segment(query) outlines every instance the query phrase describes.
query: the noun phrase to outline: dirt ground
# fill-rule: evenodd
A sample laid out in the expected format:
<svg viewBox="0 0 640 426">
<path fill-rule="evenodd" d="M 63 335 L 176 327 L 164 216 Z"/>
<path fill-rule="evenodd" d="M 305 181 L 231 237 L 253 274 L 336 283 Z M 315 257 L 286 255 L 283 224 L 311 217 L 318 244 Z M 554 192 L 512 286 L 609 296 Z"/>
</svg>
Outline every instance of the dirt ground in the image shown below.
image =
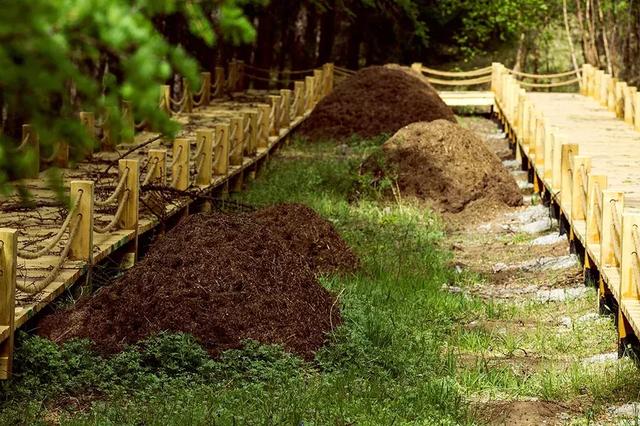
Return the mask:
<svg viewBox="0 0 640 426">
<path fill-rule="evenodd" d="M 485 204 L 478 206 L 476 216 L 469 212 L 445 216 L 448 232 L 446 243 L 453 254 L 452 265 L 461 273 L 472 274 L 471 285 L 466 287 L 443 286 L 443 290 L 453 292 L 468 292 L 510 313 L 499 319 L 472 319 L 461 325 L 459 332 L 462 337 L 455 350 L 462 371 L 482 370 L 488 374 L 508 372 L 508 377 L 517 377 L 523 387 L 527 382 L 555 371 L 568 371 L 587 362 L 602 363 L 603 367 L 617 363 L 616 346 L 612 320 L 597 315 L 594 290 L 584 286 L 582 271 L 576 257 L 570 253 L 566 236 L 559 236 L 557 223 L 539 201 L 526 181 L 526 175 L 511 161 L 508 143 L 494 122 L 478 117 L 463 117 L 458 120 L 464 126 L 476 132 L 493 152 L 497 154 L 518 181 L 525 204 L 520 207 L 491 208 Z M 628 406 L 611 406 L 593 416 L 590 412 L 593 398 L 589 393 L 565 401 L 522 396 L 502 390 L 497 384 L 495 390 L 469 394 L 472 415 L 480 422 L 491 425 L 526 425 L 617 424 L 627 418 L 619 416 Z M 490 341 L 476 347 L 468 343 L 469 336 Z M 571 336 L 581 340 L 583 331 L 586 339 L 594 342 L 573 342 Z M 608 330 L 603 336 L 597 336 L 599 330 Z"/>
</svg>

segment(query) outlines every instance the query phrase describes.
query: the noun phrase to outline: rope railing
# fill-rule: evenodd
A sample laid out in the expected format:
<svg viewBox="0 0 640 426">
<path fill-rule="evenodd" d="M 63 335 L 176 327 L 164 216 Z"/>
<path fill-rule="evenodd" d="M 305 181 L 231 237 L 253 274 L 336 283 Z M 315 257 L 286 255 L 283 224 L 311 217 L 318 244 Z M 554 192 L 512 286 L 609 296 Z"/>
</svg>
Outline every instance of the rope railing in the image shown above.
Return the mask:
<svg viewBox="0 0 640 426">
<path fill-rule="evenodd" d="M 23 250 L 18 250 L 17 254 L 20 258 L 33 260 L 43 256 L 56 246 L 61 239 L 71 222 L 72 217 L 77 213 L 79 204 L 83 193 L 79 193 L 76 200 L 74 201 L 71 209 L 68 213 L 61 227 L 57 232 L 54 237 L 47 242 L 44 247 L 34 252 Z"/>
<path fill-rule="evenodd" d="M 481 77 L 473 79 L 453 80 L 444 80 L 435 78 L 427 77 L 429 83 L 437 85 L 454 86 L 470 86 L 491 83 L 492 79 L 491 75 L 486 77 Z"/>
<path fill-rule="evenodd" d="M 529 78 L 530 79 L 551 79 L 567 77 L 572 76 L 580 76 L 579 71 L 573 70 L 559 73 L 551 74 L 540 74 L 528 73 L 519 71 L 512 69 L 507 69 L 507 72 L 517 77 Z"/>
<path fill-rule="evenodd" d="M 52 283 L 58 275 L 61 268 L 68 256 L 73 242 L 77 233 L 81 219 L 78 215 L 73 226 L 71 226 L 68 239 L 57 262 L 47 275 L 43 280 L 36 281 L 26 284 L 16 280 L 16 288 L 21 291 L 30 294 L 34 294 L 40 292 Z"/>
<path fill-rule="evenodd" d="M 145 186 L 149 185 L 152 181 L 155 173 L 158 166 L 159 162 L 157 158 L 154 158 L 150 165 L 144 180 L 143 181 L 141 186 Z"/>
<path fill-rule="evenodd" d="M 27 133 L 22 136 L 22 138 L 21 143 L 16 147 L 9 150 L 13 153 L 17 153 L 20 152 L 24 150 L 28 144 L 30 139 L 30 135 L 31 134 Z"/>
<path fill-rule="evenodd" d="M 523 87 L 534 88 L 552 88 L 572 85 L 581 83 L 579 78 L 573 79 L 561 82 L 551 83 L 532 83 L 521 81 L 517 83 Z"/>
<path fill-rule="evenodd" d="M 424 73 L 444 77 L 451 77 L 456 78 L 488 76 L 492 73 L 492 67 L 490 66 L 474 70 L 468 71 L 462 71 L 458 72 L 454 71 L 443 71 L 423 66 L 419 69 Z"/>
<path fill-rule="evenodd" d="M 104 207 L 112 203 L 119 197 L 123 190 L 125 186 L 129 171 L 127 168 L 124 172 L 120 177 L 119 181 L 114 191 L 107 199 L 103 200 L 95 199 L 94 204 L 98 207 Z"/>
<path fill-rule="evenodd" d="M 102 234 L 109 232 L 115 229 L 122 216 L 127 201 L 131 190 L 126 189 L 124 193 L 120 200 L 115 214 L 111 221 L 103 227 L 98 226 L 94 224 L 93 231 L 97 233 Z"/>
</svg>

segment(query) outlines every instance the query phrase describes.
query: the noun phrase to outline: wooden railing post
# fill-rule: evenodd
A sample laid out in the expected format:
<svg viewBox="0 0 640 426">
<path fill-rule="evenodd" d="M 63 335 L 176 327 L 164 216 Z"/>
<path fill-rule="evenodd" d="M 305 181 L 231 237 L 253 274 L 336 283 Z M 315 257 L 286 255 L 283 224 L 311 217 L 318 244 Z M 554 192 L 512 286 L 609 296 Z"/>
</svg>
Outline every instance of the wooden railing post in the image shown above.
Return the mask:
<svg viewBox="0 0 640 426">
<path fill-rule="evenodd" d="M 87 155 L 92 153 L 100 147 L 97 142 L 95 128 L 95 116 L 93 112 L 83 111 L 79 113 L 79 118 L 81 123 L 86 130 L 89 140 L 89 146 L 86 147 Z"/>
<path fill-rule="evenodd" d="M 617 78 L 611 76 L 608 80 L 607 97 L 607 105 L 606 103 L 607 109 L 611 112 L 616 112 L 616 87 L 618 80 Z"/>
<path fill-rule="evenodd" d="M 0 329 L 8 326 L 8 334 L 5 340 L 0 342 L 0 379 L 4 380 L 9 378 L 12 372 L 14 340 L 15 318 L 15 299 L 16 279 L 17 257 L 17 237 L 18 231 L 14 229 L 0 228 L 0 241 L 2 245 L 0 252 L 0 264 L 2 273 L 0 275 Z"/>
<path fill-rule="evenodd" d="M 182 84 L 183 94 L 185 99 L 184 102 L 185 102 L 184 111 L 186 113 L 191 113 L 193 110 L 193 103 L 192 92 L 189 81 L 185 78 L 182 79 Z"/>
<path fill-rule="evenodd" d="M 294 89 L 295 97 L 297 100 L 297 108 L 295 112 L 295 118 L 301 117 L 304 113 L 305 109 L 305 83 L 302 81 L 294 81 Z"/>
<path fill-rule="evenodd" d="M 633 108 L 635 92 L 638 90 L 634 87 L 626 85 L 624 89 L 624 122 L 632 126 L 634 122 L 634 112 Z"/>
<path fill-rule="evenodd" d="M 198 172 L 196 183 L 197 185 L 206 186 L 210 185 L 212 181 L 213 165 L 213 142 L 214 134 L 212 130 L 208 129 L 201 129 L 196 131 L 196 138 L 198 146 L 201 147 L 203 157 L 202 164 L 202 169 Z M 196 166 L 198 162 L 196 159 Z"/>
<path fill-rule="evenodd" d="M 205 106 L 209 105 L 211 97 L 211 72 L 201 72 L 201 87 L 202 91 L 201 98 L 201 106 Z"/>
<path fill-rule="evenodd" d="M 280 89 L 281 97 L 281 105 L 283 110 L 281 112 L 281 120 L 280 126 L 287 129 L 290 125 L 290 115 L 291 99 L 292 91 L 288 89 Z"/>
<path fill-rule="evenodd" d="M 633 94 L 633 98 L 634 122 L 634 129 L 638 131 L 640 131 L 640 92 L 636 90 L 637 91 Z"/>
<path fill-rule="evenodd" d="M 162 186 L 166 185 L 166 167 L 167 149 L 150 149 L 148 153 L 149 165 L 149 171 L 154 163 L 156 164 L 151 173 L 152 173 L 150 180 L 152 184 L 160 185 Z"/>
<path fill-rule="evenodd" d="M 262 113 L 261 117 L 261 121 L 258 125 L 260 130 L 258 138 L 257 143 L 258 148 L 268 148 L 269 144 L 270 128 L 270 119 L 269 119 L 272 107 L 269 105 L 259 105 L 258 108 Z"/>
<path fill-rule="evenodd" d="M 188 139 L 182 138 L 176 138 L 173 143 L 172 172 L 173 188 L 184 191 L 189 188 L 190 168 L 190 144 Z"/>
<path fill-rule="evenodd" d="M 216 124 L 215 132 L 216 144 L 216 153 L 214 157 L 215 169 L 215 174 L 220 176 L 225 176 L 228 174 L 229 162 L 229 142 L 230 124 Z"/>
<path fill-rule="evenodd" d="M 171 87 L 168 85 L 162 85 L 161 87 L 160 102 L 161 110 L 163 110 L 166 114 L 170 115 L 171 113 Z"/>
<path fill-rule="evenodd" d="M 258 111 L 250 111 L 247 113 L 250 124 L 249 129 L 248 142 L 245 148 L 245 152 L 248 156 L 252 156 L 256 155 L 257 151 L 258 143 L 258 132 L 259 128 L 258 117 Z"/>
<path fill-rule="evenodd" d="M 139 160 L 135 159 L 122 159 L 118 161 L 120 177 L 127 173 L 124 189 L 118 198 L 119 204 L 123 198 L 126 197 L 123 213 L 119 223 L 119 228 L 129 230 L 137 230 L 139 218 Z"/>
<path fill-rule="evenodd" d="M 580 94 L 584 95 L 588 95 L 589 79 L 589 69 L 590 65 L 588 64 L 583 64 L 582 69 L 582 81 L 580 87 Z"/>
<path fill-rule="evenodd" d="M 228 74 L 228 80 L 227 82 L 228 86 L 228 90 L 231 92 L 235 92 L 237 88 L 237 80 L 238 76 L 237 63 L 235 59 L 230 61 L 229 65 Z"/>
<path fill-rule="evenodd" d="M 71 223 L 72 227 L 75 220 L 79 220 L 78 228 L 74 239 L 71 243 L 69 254 L 69 259 L 74 260 L 82 260 L 91 264 L 93 257 L 93 227 L 94 217 L 93 213 L 94 209 L 94 181 L 72 181 L 70 184 L 70 199 L 72 203 L 76 200 L 79 194 L 81 194 L 79 205 L 76 214 Z"/>
<path fill-rule="evenodd" d="M 613 228 L 612 209 L 612 205 L 616 205 L 616 210 L 620 215 L 624 210 L 624 196 L 622 192 L 608 189 L 602 191 L 602 228 L 600 233 L 601 237 L 601 267 L 618 267 L 618 265 L 615 256 Z"/>
<path fill-rule="evenodd" d="M 223 67 L 217 66 L 219 67 L 215 67 L 215 91 L 213 94 L 214 97 L 220 97 L 223 92 L 224 92 L 225 82 L 225 72 Z"/>
<path fill-rule="evenodd" d="M 596 244 L 600 245 L 601 239 L 601 225 L 596 218 L 601 217 L 602 211 L 596 211 L 596 209 L 602 208 L 602 192 L 607 189 L 607 175 L 589 175 L 587 207 L 588 207 L 586 225 L 586 234 L 587 245 Z"/>
<path fill-rule="evenodd" d="M 323 70 L 325 78 L 325 85 L 324 96 L 328 96 L 333 90 L 334 84 L 334 63 L 327 63 L 323 65 Z"/>
<path fill-rule="evenodd" d="M 314 85 L 314 77 L 308 75 L 305 79 L 305 90 L 304 105 L 304 109 L 305 113 L 309 111 L 313 108 L 313 99 L 314 95 L 313 91 Z"/>
<path fill-rule="evenodd" d="M 587 217 L 587 212 L 584 207 L 587 207 L 588 183 L 588 176 L 591 170 L 591 157 L 575 155 L 573 158 L 573 167 L 572 188 L 571 192 L 572 196 L 571 206 L 571 217 L 572 221 L 586 221 Z M 587 176 L 587 180 L 584 180 L 584 176 Z"/>
<path fill-rule="evenodd" d="M 323 71 L 321 70 L 316 69 L 315 71 L 314 69 L 314 83 L 313 108 L 318 103 L 322 96 Z"/>
<path fill-rule="evenodd" d="M 572 191 L 573 161 L 573 157 L 579 154 L 579 145 L 575 144 L 563 144 L 561 150 L 561 184 L 560 201 L 562 206 L 565 210 L 568 217 L 570 218 L 572 213 L 572 207 L 571 203 L 572 199 Z"/>
<path fill-rule="evenodd" d="M 620 119 L 624 119 L 625 113 L 624 114 L 625 100 L 625 93 L 627 93 L 627 83 L 623 82 L 617 82 L 615 89 L 615 109 L 616 117 Z"/>
<path fill-rule="evenodd" d="M 638 300 L 639 296 L 638 287 L 640 283 L 636 282 L 636 275 L 633 270 L 638 267 L 637 253 L 640 253 L 640 247 L 636 247 L 633 233 L 640 234 L 640 213 L 636 212 L 622 213 L 621 259 L 620 270 L 620 285 L 619 294 L 621 299 L 628 299 Z M 622 300 L 617 301 L 621 304 Z"/>
<path fill-rule="evenodd" d="M 279 136 L 280 124 L 279 118 L 280 114 L 280 108 L 281 104 L 280 100 L 281 96 L 279 95 L 270 95 L 269 98 L 271 106 L 271 112 L 273 115 L 273 120 L 271 124 L 271 136 Z"/>
<path fill-rule="evenodd" d="M 236 166 L 240 166 L 243 164 L 244 144 L 244 117 L 235 117 L 231 118 L 231 128 L 230 132 L 235 136 L 230 142 L 231 152 L 229 158 L 230 165 Z"/>
</svg>

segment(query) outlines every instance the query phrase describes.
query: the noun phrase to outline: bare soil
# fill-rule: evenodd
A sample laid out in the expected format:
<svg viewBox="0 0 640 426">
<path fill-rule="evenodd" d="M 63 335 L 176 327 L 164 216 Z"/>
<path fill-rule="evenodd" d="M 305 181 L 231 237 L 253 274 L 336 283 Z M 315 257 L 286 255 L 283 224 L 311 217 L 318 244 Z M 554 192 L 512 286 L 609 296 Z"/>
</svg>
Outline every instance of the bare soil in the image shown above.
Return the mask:
<svg viewBox="0 0 640 426">
<path fill-rule="evenodd" d="M 298 205 L 289 206 L 283 205 L 252 213 L 234 215 L 219 213 L 191 216 L 155 242 L 145 257 L 118 281 L 68 309 L 43 318 L 39 324 L 38 333 L 57 342 L 63 342 L 75 338 L 89 338 L 100 353 L 112 354 L 151 335 L 164 331 L 191 333 L 214 356 L 227 349 L 241 347 L 245 339 L 252 339 L 265 343 L 281 344 L 287 350 L 309 359 L 324 343 L 328 332 L 341 323 L 338 300 L 317 282 L 315 272 L 330 271 L 357 267 L 357 259 L 332 227 L 311 210 Z"/>
<path fill-rule="evenodd" d="M 498 206 L 517 206 L 522 204 L 522 195 L 514 179 L 495 154 L 488 149 L 480 138 L 472 132 L 454 123 L 444 120 L 437 120 L 429 123 L 423 122 L 411 124 L 401 129 L 382 146 L 382 152 L 374 154 L 365 161 L 361 168 L 361 173 L 372 173 L 377 180 L 385 176 L 390 178 L 395 182 L 402 197 L 413 197 L 428 201 L 436 210 L 446 213 L 459 213 L 472 203 L 477 203 L 481 200 L 488 200 Z"/>
<path fill-rule="evenodd" d="M 310 116 L 300 127 L 299 133 L 312 141 L 333 139 L 337 140 L 349 138 L 356 134 L 362 137 L 371 137 L 383 134 L 391 134 L 406 125 L 414 122 L 444 119 L 452 122 L 456 121 L 453 111 L 442 101 L 435 89 L 425 82 L 398 69 L 391 69 L 381 66 L 372 66 L 361 70 L 338 85 L 331 94 L 320 101 Z"/>
</svg>

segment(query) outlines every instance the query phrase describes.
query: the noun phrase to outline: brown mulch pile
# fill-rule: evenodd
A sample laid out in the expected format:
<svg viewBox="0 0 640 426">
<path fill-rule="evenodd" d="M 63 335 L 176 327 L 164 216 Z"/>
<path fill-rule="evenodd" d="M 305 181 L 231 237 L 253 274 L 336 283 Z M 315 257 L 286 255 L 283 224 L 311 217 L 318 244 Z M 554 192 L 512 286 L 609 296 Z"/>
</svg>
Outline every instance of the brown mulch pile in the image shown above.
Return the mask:
<svg viewBox="0 0 640 426">
<path fill-rule="evenodd" d="M 359 265 L 359 260 L 348 245 L 341 237 L 330 222 L 318 215 L 313 209 L 301 204 L 280 204 L 257 211 L 252 216 L 260 223 L 268 227 L 285 241 L 290 249 L 304 257 L 307 261 L 312 271 L 319 273 L 349 272 L 357 269 Z"/>
<path fill-rule="evenodd" d="M 413 123 L 400 130 L 382 146 L 381 151 L 369 157 L 361 166 L 361 173 L 371 173 L 377 181 L 386 176 L 396 182 L 401 197 L 407 196 L 429 201 L 436 210 L 447 213 L 457 213 L 462 211 L 469 205 L 481 200 L 494 200 L 509 206 L 517 206 L 522 204 L 522 195 L 513 177 L 504 167 L 496 155 L 488 149 L 482 140 L 473 132 L 446 120 L 438 120 L 430 123 Z"/>
<path fill-rule="evenodd" d="M 371 137 L 386 133 L 393 133 L 407 124 L 420 121 L 432 121 L 438 119 L 444 119 L 455 122 L 455 117 L 452 111 L 441 99 L 436 91 L 426 82 L 401 70 L 378 66 L 371 66 L 361 70 L 338 85 L 331 94 L 320 101 L 307 120 L 303 122 L 299 130 L 302 135 L 313 141 L 321 140 L 346 138 L 356 134 L 362 137 Z"/>
<path fill-rule="evenodd" d="M 214 356 L 227 349 L 242 347 L 242 340 L 252 339 L 265 343 L 281 344 L 287 350 L 309 359 L 325 342 L 326 334 L 342 322 L 336 298 L 319 284 L 306 256 L 295 251 L 305 244 L 286 239 L 277 218 L 293 217 L 291 225 L 317 229 L 317 221 L 308 227 L 296 213 L 288 216 L 286 206 L 258 213 L 233 215 L 218 213 L 191 216 L 155 242 L 145 257 L 114 284 L 101 289 L 92 297 L 81 301 L 68 310 L 60 311 L 41 319 L 38 333 L 59 343 L 74 338 L 89 338 L 100 353 L 111 354 L 161 331 L 191 333 Z M 322 234 L 307 230 L 317 239 L 308 246 L 321 245 Z M 328 263 L 322 254 L 314 265 L 319 268 Z M 329 244 L 335 244 L 336 235 L 331 234 Z M 313 256 L 313 249 L 306 249 Z"/>
</svg>

